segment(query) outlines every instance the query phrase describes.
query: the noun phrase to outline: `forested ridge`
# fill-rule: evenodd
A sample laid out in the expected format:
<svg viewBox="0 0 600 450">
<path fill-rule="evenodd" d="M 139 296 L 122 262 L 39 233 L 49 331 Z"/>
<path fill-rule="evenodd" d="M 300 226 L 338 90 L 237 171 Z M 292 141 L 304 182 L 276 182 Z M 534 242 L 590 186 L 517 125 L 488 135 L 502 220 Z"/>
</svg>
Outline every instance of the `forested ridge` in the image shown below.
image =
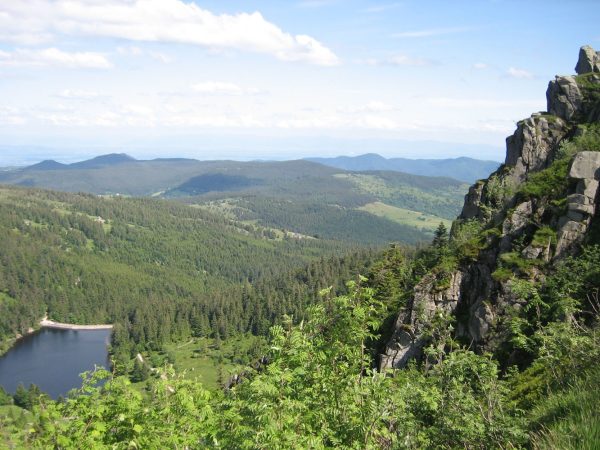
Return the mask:
<svg viewBox="0 0 600 450">
<path fill-rule="evenodd" d="M 232 383 L 213 391 L 175 371 L 167 357 L 150 367 L 137 364 L 128 376 L 97 370 L 83 375 L 83 386 L 62 400 L 52 401 L 32 387 L 12 397 L 0 392 L 1 403 L 15 403 L 27 409 L 2 413 L 0 435 L 8 448 L 212 448 L 235 449 L 295 448 L 406 449 L 597 449 L 600 442 L 600 320 L 600 79 L 597 55 L 590 47 L 583 47 L 577 67 L 578 76 L 558 77 L 548 87 L 548 111 L 519 122 L 515 133 L 507 139 L 506 164 L 470 188 L 461 213 L 449 230 L 441 222 L 430 245 L 416 249 L 393 244 L 370 265 L 369 256 L 315 261 L 308 266 L 277 271 L 242 283 L 242 299 L 257 298 L 237 305 L 270 305 L 259 293 L 271 291 L 278 302 L 292 306 L 292 298 L 305 299 L 294 311 L 272 304 L 273 322 L 264 354 Z M 133 316 L 113 333 L 121 365 L 137 350 L 153 350 L 156 336 Z M 133 230 L 150 226 L 150 214 L 143 215 Z M 226 335 L 229 331 L 210 321 L 211 333 Z M 286 245 L 330 245 L 308 239 Z M 143 391 L 130 380 L 148 377 Z M 20 226 L 44 229 L 44 222 L 30 222 Z M 90 240 L 80 239 L 80 247 L 92 252 Z M 149 262 L 155 267 L 168 267 L 169 260 Z M 342 288 L 338 281 L 347 274 L 348 283 Z M 193 315 L 176 324 L 194 323 Z M 236 225 L 223 221 L 221 229 Z"/>
<path fill-rule="evenodd" d="M 47 161 L 22 169 L 0 172 L 0 182 L 24 186 L 56 189 L 62 191 L 131 196 L 157 196 L 213 208 L 214 212 L 231 215 L 239 220 L 259 222 L 263 227 L 277 228 L 327 239 L 340 239 L 372 245 L 382 245 L 398 240 L 411 244 L 430 239 L 435 226 L 427 221 L 412 222 L 401 215 L 379 217 L 359 208 L 377 201 L 427 215 L 434 219 L 452 219 L 458 213 L 467 185 L 463 182 L 448 178 L 420 176 L 396 172 L 370 172 L 350 174 L 341 170 L 302 160 L 276 162 L 202 161 L 178 159 L 160 159 L 148 161 L 138 161 L 124 155 L 106 155 L 67 166 Z M 372 228 L 380 229 L 380 233 L 369 233 Z"/>
<path fill-rule="evenodd" d="M 0 331 L 4 347 L 17 335 L 36 325 L 46 312 L 51 320 L 76 323 L 116 323 L 116 353 L 124 359 L 133 345 L 139 351 L 151 343 L 156 348 L 173 339 L 182 339 L 189 335 L 226 337 L 241 332 L 264 334 L 282 313 L 297 314 L 320 288 L 347 276 L 371 259 L 373 253 L 342 242 L 279 236 L 266 229 L 233 221 L 203 210 L 171 202 L 151 199 L 101 198 L 85 194 L 72 194 L 21 188 L 3 187 L 0 191 L 1 304 Z"/>
<path fill-rule="evenodd" d="M 454 319 L 442 316 L 431 324 L 424 359 L 394 372 L 378 372 L 373 361 L 390 315 L 407 298 L 408 292 L 448 254 L 459 250 L 441 229 L 433 246 L 412 256 L 400 247 L 391 247 L 380 262 L 363 276 L 347 284 L 347 294 L 335 297 L 329 288 L 321 290 L 321 300 L 307 308 L 306 319 L 295 325 L 290 318 L 271 328 L 266 365 L 247 371 L 239 383 L 227 390 L 208 391 L 202 384 L 179 376 L 168 364 L 155 369 L 142 393 L 131 385 L 128 377 L 115 377 L 102 369 L 86 375 L 82 389 L 72 392 L 68 400 L 56 402 L 35 391 L 22 391 L 14 398 L 32 411 L 25 413 L 8 410 L 0 431 L 8 448 L 23 446 L 50 448 L 267 448 L 594 448 L 600 436 L 597 417 L 600 343 L 597 327 L 598 309 L 589 306 L 588 288 L 599 288 L 595 272 L 600 262 L 600 246 L 590 243 L 581 255 L 567 260 L 553 271 L 545 285 L 559 291 L 541 291 L 542 313 L 531 315 L 531 327 L 520 336 L 526 341 L 510 340 L 509 344 L 527 350 L 521 368 L 504 366 L 493 354 L 477 354 L 454 338 Z M 569 294 L 574 306 L 570 321 L 559 320 L 551 313 L 563 298 L 556 293 Z M 108 380 L 104 387 L 95 387 L 98 380 Z"/>
</svg>

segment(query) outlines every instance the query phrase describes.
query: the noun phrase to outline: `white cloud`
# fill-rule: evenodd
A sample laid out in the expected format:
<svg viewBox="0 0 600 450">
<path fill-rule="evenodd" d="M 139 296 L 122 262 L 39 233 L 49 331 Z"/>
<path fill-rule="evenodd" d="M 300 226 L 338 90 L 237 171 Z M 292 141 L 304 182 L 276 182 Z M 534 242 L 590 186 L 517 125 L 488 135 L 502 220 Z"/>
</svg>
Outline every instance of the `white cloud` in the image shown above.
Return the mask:
<svg viewBox="0 0 600 450">
<path fill-rule="evenodd" d="M 515 108 L 519 107 L 538 108 L 540 107 L 540 102 L 533 100 L 502 100 L 492 99 L 470 98 L 458 98 L 437 97 L 433 98 L 428 98 L 424 101 L 436 107 L 447 108 L 464 108 L 468 109 L 475 108 Z"/>
<path fill-rule="evenodd" d="M 6 107 L 0 107 L 0 125 L 10 125 L 8 126 L 17 125 L 23 125 L 27 123 L 27 119 L 22 115 L 20 111 L 14 108 Z"/>
<path fill-rule="evenodd" d="M 359 59 L 354 61 L 355 63 L 364 65 L 375 66 L 395 65 L 402 66 L 415 66 L 413 67 L 435 65 L 436 62 L 426 58 L 416 57 L 408 55 L 402 54 L 398 54 L 384 59 L 371 58 L 363 59 Z"/>
<path fill-rule="evenodd" d="M 205 81 L 192 85 L 192 91 L 202 94 L 227 95 L 254 95 L 260 92 L 257 88 L 243 88 L 236 84 L 228 82 L 214 81 Z"/>
<path fill-rule="evenodd" d="M 82 68 L 105 69 L 112 67 L 110 62 L 103 54 L 92 52 L 67 52 L 54 48 L 30 50 L 32 49 L 17 49 L 11 52 L 0 51 L 0 66 L 18 67 L 25 66 L 39 67 L 48 66 L 71 68 Z"/>
<path fill-rule="evenodd" d="M 75 89 L 65 89 L 57 94 L 58 97 L 66 99 L 89 100 L 95 99 L 99 97 L 99 93 L 92 91 L 81 90 Z"/>
<path fill-rule="evenodd" d="M 154 111 L 150 107 L 137 104 L 129 104 L 122 106 L 121 111 L 126 115 L 133 115 L 150 117 L 153 116 Z"/>
<path fill-rule="evenodd" d="M 173 60 L 174 59 L 164 53 L 152 51 L 148 51 L 147 54 L 153 59 L 162 63 L 167 64 L 172 62 Z"/>
<path fill-rule="evenodd" d="M 379 59 L 373 58 L 368 58 L 364 59 L 357 59 L 353 61 L 357 64 L 373 66 L 376 66 L 381 64 L 381 62 Z"/>
<path fill-rule="evenodd" d="M 366 115 L 360 120 L 359 124 L 361 124 L 363 128 L 366 128 L 382 130 L 395 130 L 399 129 L 398 123 L 390 118 L 370 115 Z"/>
<path fill-rule="evenodd" d="M 432 61 L 424 58 L 416 57 L 412 57 L 404 54 L 401 54 L 390 57 L 385 61 L 389 64 L 395 65 L 412 66 L 425 66 L 432 65 Z"/>
<path fill-rule="evenodd" d="M 124 56 L 132 56 L 136 57 L 147 56 L 162 63 L 167 64 L 172 62 L 172 58 L 169 56 L 163 53 L 150 50 L 144 50 L 137 46 L 120 46 L 116 48 L 118 54 Z"/>
<path fill-rule="evenodd" d="M 513 67 L 510 67 L 507 71 L 507 75 L 513 78 L 522 79 L 531 79 L 535 78 L 534 74 L 526 70 Z"/>
<path fill-rule="evenodd" d="M 352 113 L 350 114 L 359 113 L 377 113 L 393 111 L 395 109 L 393 106 L 380 101 L 372 101 L 364 105 L 358 106 L 342 107 L 337 110 L 344 113 Z"/>
<path fill-rule="evenodd" d="M 171 116 L 165 119 L 161 124 L 171 127 L 188 127 L 211 128 L 265 128 L 267 124 L 249 114 L 243 114 L 239 115 L 231 114 L 188 114 L 184 115 L 177 115 Z"/>
<path fill-rule="evenodd" d="M 263 17 L 260 12 L 217 15 L 194 4 L 178 0 L 30 0 L 26 1 L 0 1 L 0 40 L 14 41 L 15 36 L 23 35 L 28 37 L 19 42 L 28 43 L 35 39 L 43 40 L 58 34 L 78 36 L 97 36 L 123 39 L 141 42 L 163 42 L 193 44 L 212 49 L 232 49 L 269 54 L 285 61 L 301 61 L 321 65 L 335 65 L 339 63 L 337 56 L 320 42 L 310 36 L 289 34 Z"/>
<path fill-rule="evenodd" d="M 372 113 L 354 114 L 334 113 L 326 111 L 321 111 L 308 114 L 293 114 L 288 117 L 281 118 L 281 115 L 274 117 L 268 123 L 275 128 L 285 129 L 328 130 L 354 130 L 358 129 L 367 130 L 392 131 L 414 130 L 421 128 L 416 122 L 408 120 L 404 120 L 377 113 Z"/>
<path fill-rule="evenodd" d="M 396 33 L 392 34 L 392 37 L 399 38 L 416 38 L 429 37 L 452 34 L 466 32 L 473 29 L 469 27 L 450 27 L 448 28 L 439 28 L 419 30 Z"/>
<path fill-rule="evenodd" d="M 489 68 L 489 65 L 485 63 L 478 62 L 478 63 L 473 64 L 473 68 L 479 70 L 484 70 Z"/>
</svg>

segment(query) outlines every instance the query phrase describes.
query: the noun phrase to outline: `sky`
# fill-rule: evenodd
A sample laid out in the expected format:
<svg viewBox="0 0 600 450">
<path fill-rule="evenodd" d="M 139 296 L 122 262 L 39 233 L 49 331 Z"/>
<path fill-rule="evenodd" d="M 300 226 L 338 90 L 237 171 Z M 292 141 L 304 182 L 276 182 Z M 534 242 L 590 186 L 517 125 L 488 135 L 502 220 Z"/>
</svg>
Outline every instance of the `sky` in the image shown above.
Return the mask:
<svg viewBox="0 0 600 450">
<path fill-rule="evenodd" d="M 0 0 L 0 166 L 23 164 L 49 158 L 67 162 L 117 150 L 139 158 L 187 156 L 202 159 L 288 159 L 310 156 L 355 155 L 374 151 L 388 157 L 435 158 L 466 156 L 503 161 L 505 137 L 514 131 L 517 121 L 545 108 L 546 84 L 557 74 L 572 74 L 580 46 L 588 44 L 600 49 L 600 2 L 588 0 L 469 1 L 387 0 L 194 1 L 183 0 Z"/>
</svg>

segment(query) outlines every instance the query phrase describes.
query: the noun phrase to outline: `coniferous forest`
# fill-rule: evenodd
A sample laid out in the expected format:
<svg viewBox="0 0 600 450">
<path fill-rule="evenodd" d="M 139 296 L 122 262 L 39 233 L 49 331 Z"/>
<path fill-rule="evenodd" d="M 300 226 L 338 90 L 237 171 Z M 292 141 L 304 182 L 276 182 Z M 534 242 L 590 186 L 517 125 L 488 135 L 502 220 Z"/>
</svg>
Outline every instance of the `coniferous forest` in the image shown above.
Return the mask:
<svg viewBox="0 0 600 450">
<path fill-rule="evenodd" d="M 125 360 L 130 352 L 150 348 L 159 349 L 163 343 L 193 335 L 225 338 L 245 331 L 264 336 L 277 318 L 284 314 L 299 315 L 320 289 L 333 283 L 338 285 L 373 259 L 375 252 L 339 241 L 327 241 L 298 237 L 232 221 L 199 209 L 158 200 L 112 198 L 5 187 L 1 192 L 2 296 L 0 322 L 4 346 L 17 335 L 36 325 L 46 312 L 51 320 L 73 323 L 115 323 L 114 355 Z"/>
<path fill-rule="evenodd" d="M 461 213 L 452 223 L 441 221 L 426 244 L 414 233 L 377 247 L 404 227 L 387 227 L 361 211 L 325 217 L 340 204 L 302 202 L 311 195 L 306 179 L 292 178 L 294 199 L 253 194 L 233 199 L 205 191 L 206 184 L 253 188 L 255 181 L 241 177 L 199 175 L 178 186 L 169 199 L 61 192 L 21 186 L 0 186 L 0 352 L 8 351 L 19 337 L 36 329 L 42 317 L 75 324 L 113 324 L 109 350 L 111 366 L 83 373 L 81 386 L 54 400 L 35 386 L 19 386 L 13 394 L 0 388 L 0 448 L 94 449 L 597 449 L 600 445 L 600 139 L 600 52 L 581 47 L 575 76 L 558 76 L 547 86 L 547 110 L 517 122 L 514 134 L 508 137 L 505 162 L 487 178 L 475 182 L 466 193 Z M 348 186 L 358 184 L 368 192 L 379 191 L 377 199 L 351 190 L 347 199 L 356 208 L 386 200 L 403 208 L 418 204 L 449 214 L 455 193 L 412 196 L 403 176 L 386 174 L 336 173 Z M 407 195 L 400 199 L 385 178 Z M 381 234 L 375 238 L 355 238 L 362 233 Z M 285 191 L 285 179 L 273 189 Z M 347 191 L 336 184 L 341 199 Z M 438 180 L 443 191 L 449 180 Z"/>
<path fill-rule="evenodd" d="M 597 390 L 600 343 L 598 332 L 600 247 L 596 218 L 577 252 L 553 264 L 504 252 L 493 278 L 510 280 L 511 294 L 524 305 L 498 319 L 497 329 L 503 333 L 500 345 L 478 348 L 459 332 L 464 316 L 440 312 L 432 316 L 422 331 L 423 354 L 398 371 L 378 371 L 378 355 L 395 331 L 397 311 L 415 307 L 414 291 L 433 277 L 433 291 L 444 292 L 454 270 L 467 267 L 497 245 L 500 236 L 489 208 L 501 208 L 497 195 L 490 196 L 485 218 L 456 221 L 450 233 L 441 223 L 431 245 L 415 251 L 395 244 L 380 254 L 349 250 L 347 258 L 318 258 L 332 243 L 272 241 L 256 230 L 236 230 L 233 224 L 188 207 L 146 200 L 100 199 L 88 196 L 4 188 L 3 199 L 7 213 L 2 215 L 17 247 L 5 243 L 5 256 L 13 255 L 15 267 L 25 268 L 39 257 L 55 264 L 52 274 L 10 283 L 11 271 L 3 275 L 9 289 L 4 293 L 5 329 L 10 329 L 20 293 L 45 280 L 49 314 L 61 319 L 103 321 L 116 319 L 112 350 L 117 365 L 126 366 L 136 351 L 159 351 L 160 344 L 197 335 L 227 336 L 246 331 L 269 336 L 264 351 L 237 379 L 223 384 L 223 389 L 209 389 L 175 371 L 167 359 L 151 369 L 134 363 L 132 369 L 114 373 L 100 370 L 84 374 L 82 387 L 56 402 L 33 388 L 2 400 L 25 408 L 5 414 L 1 434 L 7 447 L 83 448 L 593 448 L 599 439 Z M 178 263 L 187 250 L 174 244 L 173 256 L 167 251 L 158 264 L 157 242 L 134 253 L 136 233 L 172 229 L 182 238 L 197 233 L 208 241 L 213 222 L 232 233 L 220 251 L 226 252 L 230 245 L 256 241 L 263 246 L 247 249 L 254 259 L 269 262 L 268 244 L 284 246 L 287 251 L 315 252 L 313 261 L 298 259 L 298 265 L 253 274 L 240 256 L 238 269 L 222 273 L 216 286 L 229 289 L 231 310 L 223 308 L 224 296 L 211 303 L 201 292 L 190 291 L 186 300 L 186 278 L 217 270 L 209 264 L 191 266 Z M 551 203 L 568 192 L 564 161 L 585 150 L 600 151 L 600 135 L 594 127 L 562 144 L 561 156 L 540 175 L 509 194 Z M 95 276 L 114 276 L 128 301 L 91 305 L 72 301 L 72 316 L 63 316 L 61 298 L 58 280 L 73 280 L 71 289 L 76 290 L 91 267 Z M 172 281 L 162 295 L 173 295 L 171 302 L 157 295 L 149 310 L 133 294 L 145 269 Z M 551 250 L 558 248 L 551 227 L 540 223 L 523 232 L 513 246 L 548 245 Z M 122 272 L 102 272 L 107 257 L 119 261 Z M 127 283 L 127 266 L 137 268 Z M 43 311 L 39 309 L 31 308 L 32 320 Z M 102 298 L 118 298 L 108 290 Z M 133 246 L 122 254 L 120 246 Z M 243 288 L 230 287 L 241 280 Z"/>
</svg>

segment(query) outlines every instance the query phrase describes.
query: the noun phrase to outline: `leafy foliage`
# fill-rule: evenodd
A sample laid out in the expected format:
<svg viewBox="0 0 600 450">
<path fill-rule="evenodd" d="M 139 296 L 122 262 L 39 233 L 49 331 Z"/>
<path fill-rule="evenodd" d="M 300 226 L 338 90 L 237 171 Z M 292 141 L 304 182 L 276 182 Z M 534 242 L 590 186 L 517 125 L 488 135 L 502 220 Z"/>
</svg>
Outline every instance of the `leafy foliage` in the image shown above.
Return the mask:
<svg viewBox="0 0 600 450">
<path fill-rule="evenodd" d="M 415 366 L 388 376 L 373 370 L 366 344 L 375 338 L 385 312 L 384 304 L 373 298 L 374 290 L 364 286 L 365 277 L 350 283 L 348 295 L 331 298 L 327 293 L 321 302 L 309 308 L 308 320 L 296 326 L 290 321 L 272 328 L 269 361 L 265 368 L 225 393 L 210 394 L 197 383 L 176 377 L 167 368 L 159 379 L 151 379 L 147 395 L 140 394 L 123 378 L 110 379 L 100 388 L 97 383 L 110 375 L 102 369 L 85 376 L 83 387 L 60 404 L 43 398 L 34 409 L 32 425 L 25 430 L 12 425 L 13 438 L 28 445 L 68 448 L 194 447 L 241 448 L 431 448 L 466 445 L 470 447 L 497 446 L 521 442 L 525 438 L 519 417 L 507 402 L 506 382 L 500 380 L 496 363 L 487 356 L 478 356 L 467 350 L 456 351 L 426 370 Z"/>
</svg>

